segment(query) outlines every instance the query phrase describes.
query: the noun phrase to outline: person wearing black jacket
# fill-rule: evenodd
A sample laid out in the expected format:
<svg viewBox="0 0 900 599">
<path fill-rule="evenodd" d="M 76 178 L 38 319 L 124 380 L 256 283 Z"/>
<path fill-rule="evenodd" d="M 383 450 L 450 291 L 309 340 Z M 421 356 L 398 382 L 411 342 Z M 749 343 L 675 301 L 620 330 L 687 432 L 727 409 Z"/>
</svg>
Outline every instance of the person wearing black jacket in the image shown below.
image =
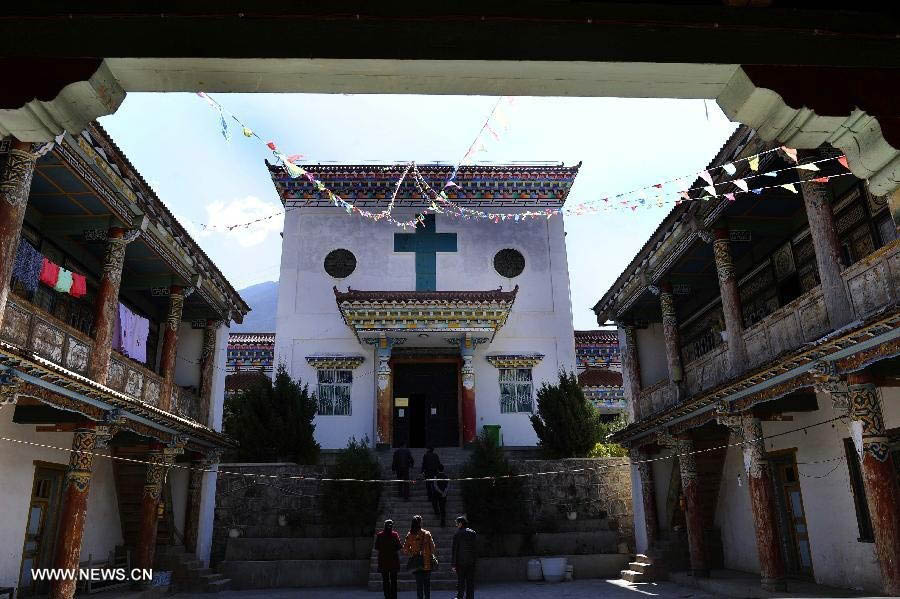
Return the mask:
<svg viewBox="0 0 900 599">
<path fill-rule="evenodd" d="M 409 502 L 410 492 L 409 473 L 414 464 L 414 459 L 410 451 L 404 443 L 393 453 L 392 469 L 396 474 L 398 479 L 405 481 L 400 484 L 400 496 Z"/>
<path fill-rule="evenodd" d="M 457 591 L 457 599 L 474 599 L 474 576 L 477 557 L 477 532 L 467 527 L 467 520 L 465 516 L 460 516 L 456 519 L 458 530 L 453 539 L 452 546 L 452 558 L 453 568 L 456 572 L 458 580 Z"/>
<path fill-rule="evenodd" d="M 434 482 L 426 479 L 434 479 L 442 466 L 439 456 L 434 452 L 434 447 L 429 446 L 422 460 L 422 473 L 426 481 L 426 490 L 429 501 L 433 503 L 434 499 Z"/>
<path fill-rule="evenodd" d="M 446 506 L 450 483 L 444 470 L 444 466 L 441 464 L 433 482 L 432 493 L 432 504 L 435 514 L 440 517 L 440 525 L 442 528 L 446 526 Z"/>
</svg>

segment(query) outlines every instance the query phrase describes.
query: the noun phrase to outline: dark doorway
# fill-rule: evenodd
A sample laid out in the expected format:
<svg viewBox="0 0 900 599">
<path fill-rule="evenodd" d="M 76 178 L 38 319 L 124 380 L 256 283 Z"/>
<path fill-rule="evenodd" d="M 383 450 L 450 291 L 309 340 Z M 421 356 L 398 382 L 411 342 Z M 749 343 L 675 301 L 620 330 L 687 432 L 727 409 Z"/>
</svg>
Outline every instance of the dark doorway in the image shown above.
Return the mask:
<svg viewBox="0 0 900 599">
<path fill-rule="evenodd" d="M 459 445 L 458 408 L 459 389 L 458 364 L 454 362 L 438 362 L 434 363 L 399 363 L 394 366 L 393 390 L 394 402 L 394 447 L 407 442 L 409 447 L 454 447 Z"/>
<path fill-rule="evenodd" d="M 810 544 L 794 449 L 772 453 L 768 456 L 772 469 L 779 528 L 788 573 L 794 576 L 812 579 L 813 573 Z"/>
</svg>

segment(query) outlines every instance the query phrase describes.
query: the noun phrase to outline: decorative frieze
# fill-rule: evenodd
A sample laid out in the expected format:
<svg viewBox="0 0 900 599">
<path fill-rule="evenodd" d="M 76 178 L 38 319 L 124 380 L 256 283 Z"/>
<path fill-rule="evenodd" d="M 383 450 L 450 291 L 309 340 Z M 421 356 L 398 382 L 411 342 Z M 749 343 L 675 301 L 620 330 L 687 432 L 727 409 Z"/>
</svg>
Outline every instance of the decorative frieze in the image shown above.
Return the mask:
<svg viewBox="0 0 900 599">
<path fill-rule="evenodd" d="M 361 355 L 327 354 L 306 356 L 306 360 L 310 365 L 318 370 L 323 369 L 347 369 L 352 370 L 358 367 L 365 362 L 365 358 Z"/>
<path fill-rule="evenodd" d="M 851 432 L 860 456 L 867 453 L 880 462 L 885 462 L 890 455 L 890 449 L 885 429 L 881 406 L 878 400 L 877 389 L 873 383 L 849 384 L 849 415 L 851 422 Z"/>
<path fill-rule="evenodd" d="M 487 361 L 492 365 L 498 369 L 517 368 L 532 368 L 538 364 L 545 356 L 539 353 L 524 353 L 522 354 L 492 354 L 485 356 Z"/>
</svg>

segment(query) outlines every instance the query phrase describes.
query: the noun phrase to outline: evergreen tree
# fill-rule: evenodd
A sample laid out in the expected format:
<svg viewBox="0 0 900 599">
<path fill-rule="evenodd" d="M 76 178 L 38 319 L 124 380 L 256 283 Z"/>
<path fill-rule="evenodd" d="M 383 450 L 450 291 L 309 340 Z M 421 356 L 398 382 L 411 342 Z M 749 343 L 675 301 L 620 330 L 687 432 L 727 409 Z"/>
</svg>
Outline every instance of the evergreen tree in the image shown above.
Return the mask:
<svg viewBox="0 0 900 599">
<path fill-rule="evenodd" d="M 583 394 L 575 374 L 560 371 L 558 384 L 543 383 L 537 394 L 537 412 L 531 416 L 531 422 L 539 440 L 539 444 L 549 458 L 586 457 L 599 441 L 606 440 L 601 438 L 603 429 L 600 415 Z"/>
<path fill-rule="evenodd" d="M 238 442 L 235 459 L 254 462 L 292 461 L 303 464 L 313 464 L 317 461 L 320 448 L 314 437 L 315 426 L 313 422 L 317 409 L 316 396 L 309 393 L 308 385 L 292 380 L 283 365 L 278 367 L 274 381 L 261 381 L 246 391 L 226 398 L 223 417 L 224 432 Z"/>
<path fill-rule="evenodd" d="M 354 536 L 362 534 L 371 534 L 377 516 L 382 486 L 378 483 L 332 481 L 325 483 L 321 503 L 324 518 L 333 532 Z M 352 436 L 347 446 L 338 453 L 335 466 L 329 469 L 328 478 L 366 480 L 379 480 L 381 475 L 379 462 L 369 447 L 369 438 L 358 441 Z"/>
<path fill-rule="evenodd" d="M 482 432 L 473 445 L 473 451 L 463 470 L 463 476 L 473 478 L 498 477 L 494 479 L 463 481 L 461 487 L 464 503 L 469 521 L 477 531 L 489 533 L 502 533 L 519 532 L 524 530 L 527 521 L 526 504 L 522 497 L 524 482 L 523 478 L 501 478 L 505 476 L 517 474 L 518 470 L 507 460 L 503 451 L 488 434 Z"/>
</svg>

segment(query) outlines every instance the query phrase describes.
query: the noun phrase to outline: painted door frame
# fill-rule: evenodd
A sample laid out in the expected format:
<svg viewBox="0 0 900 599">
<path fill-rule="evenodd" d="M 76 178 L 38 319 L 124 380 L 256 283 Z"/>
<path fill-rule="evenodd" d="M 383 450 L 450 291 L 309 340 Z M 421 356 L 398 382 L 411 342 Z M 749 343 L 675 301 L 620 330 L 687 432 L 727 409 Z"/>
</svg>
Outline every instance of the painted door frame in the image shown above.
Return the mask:
<svg viewBox="0 0 900 599">
<path fill-rule="evenodd" d="M 22 585 L 24 565 L 28 551 L 26 549 L 29 539 L 28 531 L 32 509 L 36 503 L 44 504 L 45 508 L 41 515 L 41 521 L 38 548 L 31 567 L 50 567 L 56 545 L 63 487 L 67 465 L 63 464 L 34 460 L 33 465 L 31 492 L 28 499 L 28 509 L 25 522 L 20 560 L 19 575 L 17 583 L 22 593 L 26 588 L 34 592 L 36 591 L 33 580 L 27 587 Z M 41 471 L 52 472 L 55 480 L 51 496 L 44 501 L 40 498 L 35 499 L 36 487 L 38 475 Z M 47 589 L 43 587 L 42 592 Z"/>
<path fill-rule="evenodd" d="M 391 407 L 392 431 L 395 430 L 394 420 L 395 412 L 394 400 L 395 386 L 394 375 L 395 377 L 395 365 L 402 364 L 451 363 L 456 365 L 457 391 L 457 413 L 458 447 L 463 447 L 462 406 L 462 381 L 461 370 L 463 361 L 461 356 L 392 356 L 389 361 L 391 376 Z M 394 440 L 392 432 L 391 442 L 393 447 Z"/>
</svg>

